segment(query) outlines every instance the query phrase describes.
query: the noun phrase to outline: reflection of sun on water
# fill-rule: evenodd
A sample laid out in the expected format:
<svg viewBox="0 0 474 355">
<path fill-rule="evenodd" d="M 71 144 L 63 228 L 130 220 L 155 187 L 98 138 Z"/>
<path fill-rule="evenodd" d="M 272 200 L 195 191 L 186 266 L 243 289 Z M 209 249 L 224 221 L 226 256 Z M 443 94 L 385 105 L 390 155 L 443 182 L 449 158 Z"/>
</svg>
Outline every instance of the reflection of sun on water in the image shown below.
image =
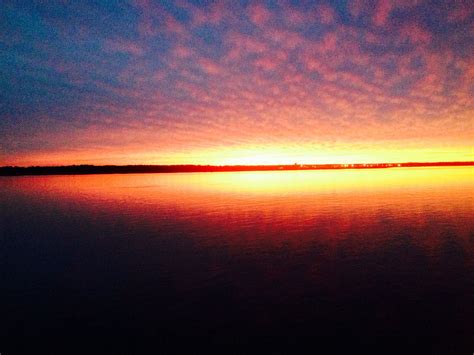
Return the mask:
<svg viewBox="0 0 474 355">
<path fill-rule="evenodd" d="M 424 167 L 420 168 L 353 169 L 337 170 L 268 171 L 208 173 L 136 174 L 30 177 L 23 178 L 33 183 L 20 187 L 24 189 L 32 189 L 34 184 L 37 191 L 44 183 L 44 189 L 50 189 L 69 194 L 76 194 L 80 193 L 91 194 L 97 193 L 111 197 L 129 196 L 132 200 L 139 197 L 163 199 L 167 196 L 189 197 L 204 194 L 232 194 L 245 195 L 266 194 L 271 195 L 292 194 L 365 193 L 369 192 L 388 193 L 431 189 L 433 194 L 446 187 L 453 188 L 469 188 L 471 192 L 474 184 L 474 167 Z"/>
<path fill-rule="evenodd" d="M 361 244 L 371 240 L 369 247 L 373 247 L 377 241 L 373 239 L 387 228 L 399 228 L 400 236 L 409 231 L 416 231 L 416 235 L 429 237 L 416 239 L 418 243 L 426 243 L 431 251 L 434 244 L 440 245 L 442 239 L 432 237 L 443 228 L 456 228 L 459 242 L 467 244 L 472 233 L 473 203 L 474 167 L 431 167 L 427 168 L 401 168 L 379 169 L 248 172 L 98 175 L 78 176 L 44 176 L 22 177 L 1 180 L 2 185 L 0 202 L 34 197 L 30 202 L 42 207 L 50 204 L 63 206 L 67 211 L 84 209 L 91 216 L 103 218 L 114 225 L 116 219 L 125 216 L 135 221 L 134 228 L 143 225 L 154 225 L 159 232 L 171 221 L 203 233 L 205 237 L 216 234 L 215 243 L 241 243 L 258 237 L 263 242 L 278 245 L 288 243 L 305 243 L 317 238 L 329 241 L 359 235 Z"/>
<path fill-rule="evenodd" d="M 407 168 L 336 170 L 283 171 L 245 172 L 219 173 L 197 173 L 190 176 L 183 174 L 169 179 L 169 183 L 182 190 L 231 192 L 246 193 L 297 193 L 352 192 L 371 190 L 386 190 L 420 188 L 443 188 L 443 186 L 472 186 L 474 179 L 474 167 L 434 167 L 426 167 L 424 168 Z"/>
<path fill-rule="evenodd" d="M 200 231 L 208 243 L 221 243 L 237 246 L 252 242 L 256 238 L 266 245 L 292 245 L 309 243 L 315 238 L 326 242 L 354 238 L 366 248 L 376 248 L 378 242 L 376 236 L 385 233 L 387 226 L 401 235 L 409 231 L 428 238 L 417 238 L 417 243 L 431 250 L 443 244 L 438 231 L 455 227 L 458 242 L 468 246 L 472 233 L 473 203 L 474 167 L 424 167 L 412 168 L 245 172 L 99 175 L 75 176 L 44 176 L 22 177 L 3 180 L 0 202 L 35 197 L 30 203 L 47 206 L 51 204 L 63 206 L 67 211 L 84 209 L 91 216 L 100 216 L 114 225 L 116 219 L 125 216 L 135 221 L 134 228 L 153 225 L 159 235 L 171 220 L 195 232 Z"/>
</svg>

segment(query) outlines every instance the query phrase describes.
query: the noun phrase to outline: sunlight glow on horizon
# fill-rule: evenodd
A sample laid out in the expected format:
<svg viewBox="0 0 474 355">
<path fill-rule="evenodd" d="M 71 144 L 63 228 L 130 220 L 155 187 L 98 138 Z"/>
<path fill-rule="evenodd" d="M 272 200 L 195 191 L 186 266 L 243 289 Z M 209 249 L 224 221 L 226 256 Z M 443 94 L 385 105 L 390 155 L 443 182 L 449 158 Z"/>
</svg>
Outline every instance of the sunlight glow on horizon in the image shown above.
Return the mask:
<svg viewBox="0 0 474 355">
<path fill-rule="evenodd" d="M 216 149 L 188 152 L 169 152 L 164 160 L 159 152 L 152 151 L 150 152 L 138 150 L 118 154 L 114 151 L 76 152 L 51 154 L 34 156 L 29 159 L 0 161 L 0 165 L 27 166 L 48 165 L 52 166 L 89 164 L 98 165 L 178 165 L 182 164 L 199 165 L 282 165 L 305 164 L 344 164 L 426 162 L 474 161 L 474 155 L 471 147 L 448 148 L 443 146 L 438 149 L 415 149 L 409 148 L 394 150 L 386 149 L 364 150 L 352 151 L 348 148 L 339 150 L 331 150 L 301 149 L 285 147 L 258 147 L 236 148 L 220 147 Z"/>
</svg>

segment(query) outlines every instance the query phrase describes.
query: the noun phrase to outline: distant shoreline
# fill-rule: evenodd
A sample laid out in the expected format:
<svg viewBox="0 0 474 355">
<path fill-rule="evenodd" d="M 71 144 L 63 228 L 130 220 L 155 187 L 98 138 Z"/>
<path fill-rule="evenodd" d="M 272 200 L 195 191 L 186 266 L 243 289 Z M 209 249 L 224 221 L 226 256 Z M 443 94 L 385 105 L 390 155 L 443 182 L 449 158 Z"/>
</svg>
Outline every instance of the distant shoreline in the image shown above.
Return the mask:
<svg viewBox="0 0 474 355">
<path fill-rule="evenodd" d="M 354 169 L 374 169 L 404 167 L 470 166 L 474 166 L 474 161 L 466 161 L 462 162 L 426 162 L 388 163 L 366 164 L 304 164 L 282 165 L 229 165 L 223 166 L 201 165 L 103 165 L 99 166 L 91 165 L 46 166 L 34 166 L 26 167 L 6 166 L 0 167 L 0 176 L 46 175 L 77 175 L 100 174 L 126 174 L 149 173 L 176 173 L 199 172 L 228 172 L 251 171 L 268 171 L 311 170 L 331 170 Z"/>
</svg>

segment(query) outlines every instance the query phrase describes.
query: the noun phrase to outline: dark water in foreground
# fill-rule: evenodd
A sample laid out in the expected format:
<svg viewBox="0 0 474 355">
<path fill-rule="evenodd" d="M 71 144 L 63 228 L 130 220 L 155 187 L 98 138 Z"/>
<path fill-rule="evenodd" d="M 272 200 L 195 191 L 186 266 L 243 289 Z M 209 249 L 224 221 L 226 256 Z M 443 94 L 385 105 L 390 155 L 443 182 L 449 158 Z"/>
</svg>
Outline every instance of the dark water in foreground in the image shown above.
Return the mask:
<svg viewBox="0 0 474 355">
<path fill-rule="evenodd" d="M 364 337 L 395 335 L 414 337 L 431 336 L 445 343 L 455 342 L 469 349 L 472 345 L 473 324 L 474 218 L 474 169 L 470 167 L 365 170 L 118 175 L 22 177 L 0 177 L 0 212 L 2 307 L 1 331 L 5 337 L 35 337 L 103 334 L 116 336 L 192 334 L 219 337 L 257 335 L 330 335 Z"/>
</svg>

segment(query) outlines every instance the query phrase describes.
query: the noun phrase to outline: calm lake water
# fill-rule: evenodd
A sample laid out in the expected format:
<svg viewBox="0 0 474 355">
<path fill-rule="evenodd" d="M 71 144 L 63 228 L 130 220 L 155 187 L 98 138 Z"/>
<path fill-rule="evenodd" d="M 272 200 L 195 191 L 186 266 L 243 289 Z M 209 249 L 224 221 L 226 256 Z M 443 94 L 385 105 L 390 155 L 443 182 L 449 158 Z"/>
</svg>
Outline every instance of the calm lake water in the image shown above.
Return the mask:
<svg viewBox="0 0 474 355">
<path fill-rule="evenodd" d="M 121 336 L 166 334 L 226 336 L 239 335 L 347 335 L 365 337 L 392 335 L 409 336 L 432 336 L 439 340 L 472 346 L 473 323 L 474 219 L 474 167 L 369 169 L 367 170 L 261 172 L 16 177 L 0 177 L 0 213 L 2 302 L 1 329 L 6 336 L 86 335 L 98 333 Z"/>
</svg>

